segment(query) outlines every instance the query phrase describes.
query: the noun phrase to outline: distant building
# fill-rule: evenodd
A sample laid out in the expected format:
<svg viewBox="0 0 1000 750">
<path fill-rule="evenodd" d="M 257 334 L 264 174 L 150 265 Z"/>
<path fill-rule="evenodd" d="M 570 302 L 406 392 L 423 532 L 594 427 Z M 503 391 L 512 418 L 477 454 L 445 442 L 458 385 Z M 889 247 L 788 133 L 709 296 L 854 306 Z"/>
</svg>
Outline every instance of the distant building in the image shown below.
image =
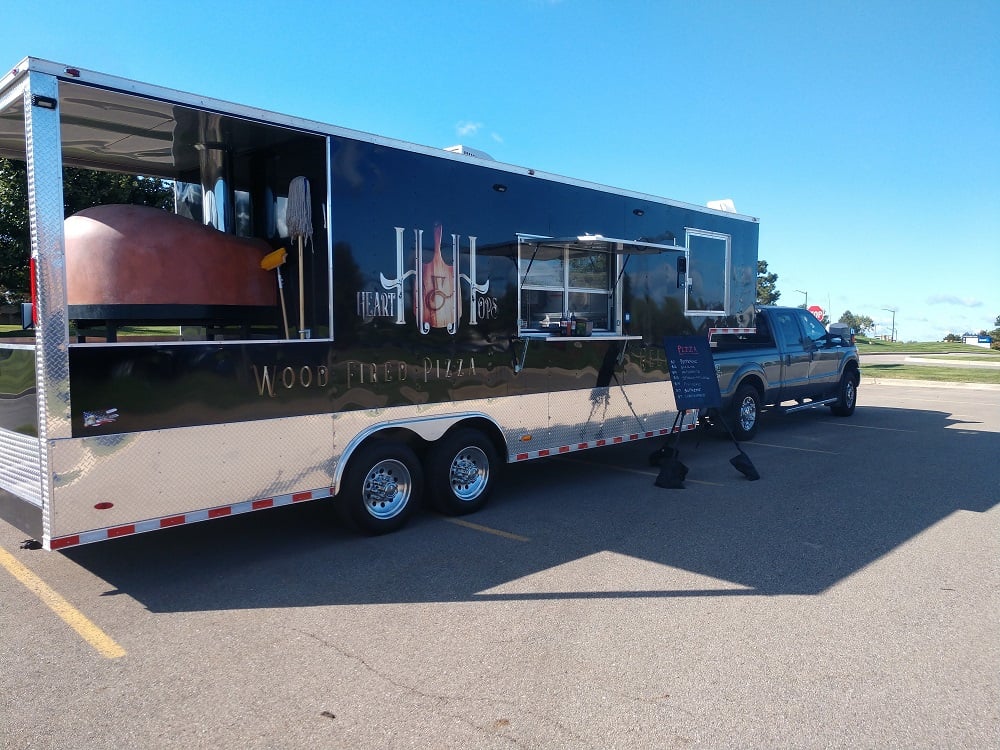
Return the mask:
<svg viewBox="0 0 1000 750">
<path fill-rule="evenodd" d="M 964 343 L 989 349 L 992 343 L 992 337 L 985 335 L 966 333 L 961 337 Z"/>
</svg>

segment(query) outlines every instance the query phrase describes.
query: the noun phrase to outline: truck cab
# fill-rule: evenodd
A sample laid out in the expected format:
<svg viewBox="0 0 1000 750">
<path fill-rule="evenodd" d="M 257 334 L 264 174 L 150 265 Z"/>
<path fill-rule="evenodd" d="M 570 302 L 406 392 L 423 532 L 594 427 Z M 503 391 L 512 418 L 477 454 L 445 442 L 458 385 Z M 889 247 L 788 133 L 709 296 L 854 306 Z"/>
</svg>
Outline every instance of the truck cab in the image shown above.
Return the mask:
<svg viewBox="0 0 1000 750">
<path fill-rule="evenodd" d="M 742 333 L 727 333 L 712 337 L 713 354 L 722 397 L 722 408 L 714 414 L 715 420 L 731 426 L 736 439 L 749 440 L 756 434 L 760 412 L 769 407 L 787 412 L 827 405 L 836 416 L 850 416 L 854 411 L 860 375 L 859 357 L 851 336 L 839 326 L 831 332 L 804 308 L 768 307 L 756 309 L 754 328 Z"/>
</svg>

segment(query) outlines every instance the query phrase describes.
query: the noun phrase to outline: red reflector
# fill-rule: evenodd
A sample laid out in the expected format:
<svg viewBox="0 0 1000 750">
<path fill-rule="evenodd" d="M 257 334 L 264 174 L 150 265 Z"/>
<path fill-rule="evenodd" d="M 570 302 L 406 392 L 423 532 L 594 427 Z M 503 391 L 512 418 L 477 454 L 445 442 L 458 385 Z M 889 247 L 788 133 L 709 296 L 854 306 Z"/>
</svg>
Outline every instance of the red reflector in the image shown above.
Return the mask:
<svg viewBox="0 0 1000 750">
<path fill-rule="evenodd" d="M 80 543 L 80 539 L 79 535 L 74 535 L 72 536 L 66 537 L 59 539 L 52 540 L 50 544 L 51 549 L 54 550 L 77 545 Z"/>
<path fill-rule="evenodd" d="M 110 502 L 101 502 L 94 505 L 94 509 L 103 510 L 110 509 L 115 505 Z"/>
<path fill-rule="evenodd" d="M 30 299 L 32 306 L 32 321 L 33 325 L 37 326 L 38 320 L 37 316 L 38 312 L 37 297 L 37 288 L 35 270 L 35 260 L 33 257 L 29 259 L 30 295 Z"/>
<path fill-rule="evenodd" d="M 530 454 L 526 453 L 518 453 L 520 454 L 516 454 L 516 460 L 518 461 L 527 460 Z"/>
<path fill-rule="evenodd" d="M 252 509 L 257 510 L 272 507 L 274 503 L 273 498 L 269 498 L 265 499 L 257 500 L 252 503 Z"/>
<path fill-rule="evenodd" d="M 215 518 L 222 517 L 230 515 L 232 511 L 231 507 L 223 507 L 221 508 L 210 509 L 208 512 L 208 518 Z"/>
<path fill-rule="evenodd" d="M 299 502 L 312 499 L 312 492 L 303 492 L 299 493 L 292 494 L 292 502 Z"/>
<path fill-rule="evenodd" d="M 569 446 L 562 446 L 558 448 L 558 452 L 561 453 L 565 453 L 570 451 L 570 450 Z"/>
<path fill-rule="evenodd" d="M 186 519 L 184 515 L 175 516 L 161 519 L 159 523 L 161 528 L 164 528 L 178 525 L 182 525 L 185 523 Z"/>
<path fill-rule="evenodd" d="M 130 524 L 124 526 L 116 527 L 108 529 L 108 537 L 110 538 L 128 535 L 136 533 L 134 524 Z"/>
</svg>

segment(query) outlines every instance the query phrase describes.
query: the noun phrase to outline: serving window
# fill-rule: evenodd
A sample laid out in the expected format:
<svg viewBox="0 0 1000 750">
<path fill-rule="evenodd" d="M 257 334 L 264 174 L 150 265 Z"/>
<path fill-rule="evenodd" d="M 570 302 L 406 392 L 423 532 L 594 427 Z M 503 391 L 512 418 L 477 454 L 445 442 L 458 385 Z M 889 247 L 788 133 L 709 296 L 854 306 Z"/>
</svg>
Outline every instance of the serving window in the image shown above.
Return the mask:
<svg viewBox="0 0 1000 750">
<path fill-rule="evenodd" d="M 561 319 L 574 317 L 590 321 L 596 331 L 608 331 L 611 326 L 611 304 L 613 297 L 613 258 L 607 251 L 582 247 L 541 245 L 522 242 L 519 255 L 519 270 L 521 281 L 521 308 L 522 329 L 544 331 Z"/>
<path fill-rule="evenodd" d="M 548 332 L 563 319 L 587 320 L 595 333 L 620 334 L 620 286 L 622 270 L 630 254 L 657 254 L 668 250 L 683 251 L 682 247 L 606 238 L 599 235 L 586 235 L 569 238 L 553 238 L 526 236 L 519 237 L 518 248 L 519 304 L 520 330 L 524 332 Z"/>
</svg>

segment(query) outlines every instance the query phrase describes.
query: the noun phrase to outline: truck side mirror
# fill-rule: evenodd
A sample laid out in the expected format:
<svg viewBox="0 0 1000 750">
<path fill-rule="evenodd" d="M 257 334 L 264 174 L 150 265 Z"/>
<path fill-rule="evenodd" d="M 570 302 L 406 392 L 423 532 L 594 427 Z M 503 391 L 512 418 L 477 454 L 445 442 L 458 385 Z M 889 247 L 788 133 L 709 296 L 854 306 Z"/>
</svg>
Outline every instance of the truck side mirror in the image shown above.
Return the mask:
<svg viewBox="0 0 1000 750">
<path fill-rule="evenodd" d="M 21 322 L 23 330 L 33 328 L 33 304 L 30 302 L 21 302 Z"/>
</svg>

